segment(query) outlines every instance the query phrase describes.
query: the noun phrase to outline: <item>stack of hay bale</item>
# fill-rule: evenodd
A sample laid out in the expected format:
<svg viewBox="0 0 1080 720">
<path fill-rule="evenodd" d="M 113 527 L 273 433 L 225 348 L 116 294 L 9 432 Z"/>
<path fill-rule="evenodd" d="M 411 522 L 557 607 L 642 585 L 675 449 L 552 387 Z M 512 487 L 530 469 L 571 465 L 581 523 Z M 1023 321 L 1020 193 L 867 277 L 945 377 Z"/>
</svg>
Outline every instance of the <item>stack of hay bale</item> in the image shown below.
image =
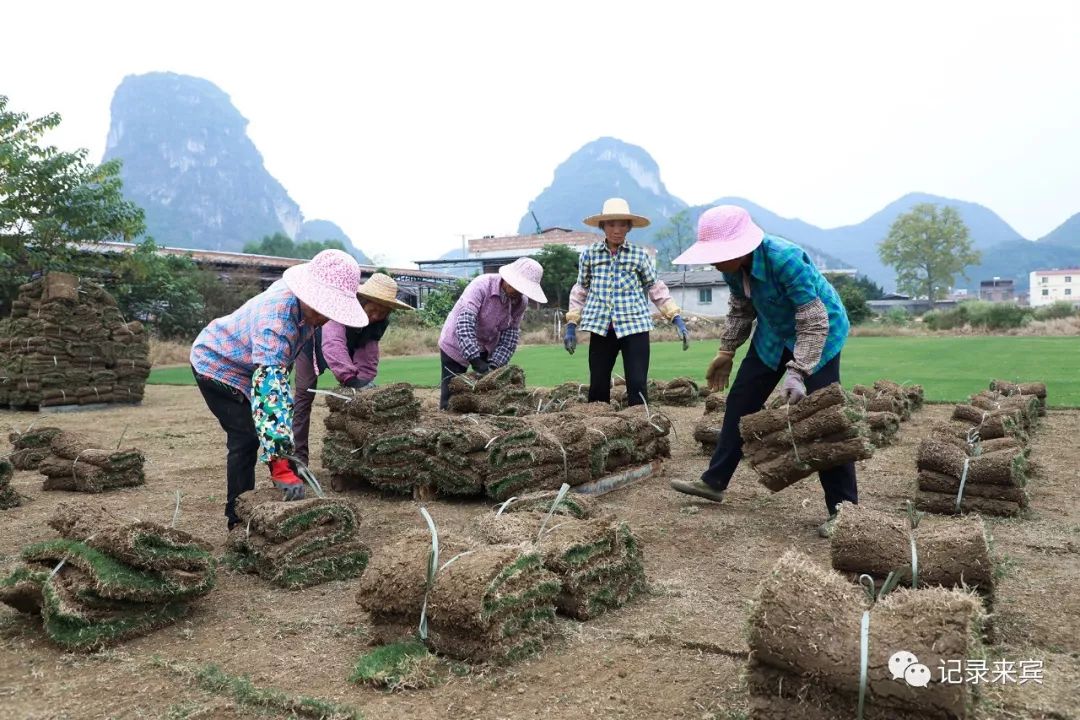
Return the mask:
<svg viewBox="0 0 1080 720">
<path fill-rule="evenodd" d="M 961 443 L 932 436 L 921 441 L 917 457 L 918 481 L 915 502 L 919 509 L 941 514 L 956 514 L 967 512 L 1004 516 L 1015 516 L 1028 505 L 1028 496 L 1025 488 L 1028 464 L 1025 450 L 1020 446 L 988 451 L 978 445 L 972 446 L 966 451 Z"/>
<path fill-rule="evenodd" d="M 694 439 L 700 443 L 703 454 L 711 456 L 715 450 L 719 437 L 726 408 L 726 399 L 718 394 L 711 394 L 705 398 L 705 411 L 703 417 L 696 422 L 694 428 Z"/>
<path fill-rule="evenodd" d="M 647 383 L 647 401 L 654 405 L 691 406 L 697 403 L 701 396 L 697 383 L 689 377 L 682 376 L 669 381 L 663 381 L 650 379 Z M 627 396 L 625 379 L 619 378 L 614 379 L 610 397 L 613 404 L 623 408 L 627 407 L 630 400 Z"/>
<path fill-rule="evenodd" d="M 41 615 L 47 636 L 66 649 L 94 649 L 171 624 L 186 614 L 191 603 L 211 590 L 215 577 L 215 565 L 209 545 L 184 532 L 148 521 L 124 522 L 100 508 L 79 504 L 60 504 L 48 523 L 61 534 L 61 539 L 35 543 L 23 548 L 22 565 L 0 582 L 0 601 L 22 612 Z"/>
<path fill-rule="evenodd" d="M 454 377 L 449 384 L 450 397 L 449 402 L 449 410 L 456 413 L 474 413 L 488 415 L 501 415 L 516 416 L 534 414 L 538 412 L 542 397 L 525 389 L 525 373 L 519 366 L 507 365 L 493 370 L 482 376 L 472 373 Z"/>
<path fill-rule="evenodd" d="M 7 509 L 19 506 L 21 502 L 20 496 L 10 484 L 12 478 L 14 473 L 14 466 L 6 459 L 0 459 L 0 509 Z"/>
<path fill-rule="evenodd" d="M 870 443 L 863 405 L 842 389 L 838 383 L 834 383 L 810 394 L 796 405 L 765 409 L 744 417 L 740 422 L 740 433 L 744 442 L 743 453 L 760 476 L 760 483 L 776 493 L 815 472 L 872 457 L 874 446 Z"/>
<path fill-rule="evenodd" d="M 970 717 L 976 684 L 943 682 L 934 670 L 958 659 L 979 657 L 981 626 L 985 616 L 980 599 L 971 593 L 941 588 L 915 589 L 900 588 L 872 604 L 864 590 L 835 572 L 820 568 L 804 555 L 791 550 L 782 557 L 758 591 L 750 619 L 749 642 L 751 660 L 746 679 L 751 695 L 751 717 L 762 720 L 829 720 L 856 716 L 859 705 L 861 667 L 860 652 L 865 617 L 867 655 L 864 718 L 871 720 L 957 719 Z M 909 653 L 902 668 L 889 661 L 901 650 Z M 893 678 L 893 670 L 910 674 L 911 683 Z"/>
<path fill-rule="evenodd" d="M 99 448 L 84 436 L 74 433 L 62 432 L 52 438 L 49 448 L 50 454 L 40 461 L 37 467 L 38 472 L 45 476 L 43 490 L 64 490 L 94 493 L 103 492 L 114 488 L 137 486 L 145 483 L 144 465 L 145 459 L 141 451 L 134 448 L 108 450 Z"/>
<path fill-rule="evenodd" d="M 418 420 L 420 413 L 420 403 L 415 397 L 411 386 L 407 383 L 397 383 L 367 390 L 339 387 L 326 396 L 329 413 L 325 421 L 327 430 L 322 459 L 323 465 L 332 475 L 336 487 L 369 480 L 370 476 L 366 471 L 362 456 L 369 444 L 382 434 L 412 427 Z"/>
<path fill-rule="evenodd" d="M 989 390 L 1008 396 L 1034 396 L 1038 401 L 1039 416 L 1046 416 L 1047 389 L 1045 383 L 1038 382 L 1015 383 L 998 379 L 990 382 Z"/>
<path fill-rule="evenodd" d="M 144 329 L 139 322 L 126 323 L 112 297 L 103 288 L 65 273 L 53 272 L 20 287 L 18 298 L 12 303 L 12 316 L 0 324 L 0 363 L 8 380 L 4 385 L 3 403 L 20 408 L 140 401 L 150 369 L 148 345 Z"/>
<path fill-rule="evenodd" d="M 31 427 L 25 432 L 12 431 L 9 435 L 9 439 L 12 443 L 14 449 L 9 459 L 17 470 L 37 470 L 40 463 L 51 454 L 50 446 L 53 440 L 63 432 L 60 428 L 52 427 L 44 427 L 36 428 Z"/>
<path fill-rule="evenodd" d="M 370 614 L 372 637 L 379 644 L 389 644 L 415 636 L 425 604 L 429 646 L 436 652 L 462 661 L 507 663 L 536 654 L 542 649 L 545 639 L 554 633 L 555 606 L 561 587 L 558 576 L 544 568 L 541 554 L 534 549 L 511 545 L 478 546 L 470 541 L 440 536 L 438 567 L 429 589 L 427 580 L 432 548 L 430 535 L 418 531 L 380 549 L 361 581 L 357 602 Z"/>
<path fill-rule="evenodd" d="M 304 588 L 331 580 L 354 578 L 363 572 L 370 556 L 370 549 L 357 539 L 359 515 L 351 502 L 341 499 L 317 498 L 282 503 L 279 491 L 267 489 L 243 494 L 237 499 L 236 512 L 241 522 L 230 531 L 226 561 L 235 569 L 256 574 L 276 585 L 290 589 Z"/>
</svg>

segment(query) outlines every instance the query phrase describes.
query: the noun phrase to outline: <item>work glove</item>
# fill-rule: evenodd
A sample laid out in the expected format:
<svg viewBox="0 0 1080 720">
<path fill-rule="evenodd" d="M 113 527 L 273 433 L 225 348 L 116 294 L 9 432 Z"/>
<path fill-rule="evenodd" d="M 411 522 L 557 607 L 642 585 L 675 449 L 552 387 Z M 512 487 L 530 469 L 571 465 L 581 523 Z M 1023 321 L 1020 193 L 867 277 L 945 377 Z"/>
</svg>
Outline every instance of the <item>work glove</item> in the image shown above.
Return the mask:
<svg viewBox="0 0 1080 720">
<path fill-rule="evenodd" d="M 366 380 L 355 377 L 348 379 L 344 384 L 345 386 L 350 388 L 359 390 L 369 386 L 372 380 Z"/>
<path fill-rule="evenodd" d="M 683 349 L 684 351 L 688 350 L 689 340 L 689 332 L 684 321 L 680 315 L 676 315 L 672 321 L 676 327 L 683 344 Z"/>
<path fill-rule="evenodd" d="M 474 371 L 480 375 L 486 375 L 491 369 L 491 368 L 487 360 L 482 356 L 478 356 L 470 360 L 470 364 Z"/>
<path fill-rule="evenodd" d="M 726 389 L 732 369 L 734 356 L 734 351 L 719 350 L 716 356 L 709 366 L 706 373 L 706 379 L 710 390 L 714 392 L 720 391 Z"/>
<path fill-rule="evenodd" d="M 304 500 L 305 487 L 301 478 L 297 476 L 290 462 L 285 458 L 273 458 L 269 463 L 272 483 L 283 491 L 285 501 Z"/>
<path fill-rule="evenodd" d="M 576 328 L 576 324 L 572 323 L 567 323 L 564 338 L 564 347 L 569 354 L 573 355 L 577 347 Z"/>
<path fill-rule="evenodd" d="M 780 393 L 781 398 L 790 405 L 794 405 L 806 397 L 806 392 L 805 383 L 801 372 L 790 368 L 786 371 Z"/>
</svg>

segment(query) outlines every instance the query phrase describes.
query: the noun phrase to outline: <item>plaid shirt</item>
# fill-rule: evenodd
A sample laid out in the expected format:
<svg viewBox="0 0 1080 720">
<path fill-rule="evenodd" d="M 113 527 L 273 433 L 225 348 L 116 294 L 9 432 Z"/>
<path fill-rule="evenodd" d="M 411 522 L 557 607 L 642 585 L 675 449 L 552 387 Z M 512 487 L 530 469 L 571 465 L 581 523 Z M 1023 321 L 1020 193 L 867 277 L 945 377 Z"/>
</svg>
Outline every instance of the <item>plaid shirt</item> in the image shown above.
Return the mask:
<svg viewBox="0 0 1080 720">
<path fill-rule="evenodd" d="M 757 327 L 752 340 L 753 347 L 762 361 L 774 370 L 778 368 L 783 350 L 795 350 L 797 309 L 819 300 L 828 313 L 828 331 L 819 360 L 813 370 L 817 370 L 840 353 L 848 335 L 849 323 L 845 309 L 836 291 L 799 246 L 776 236 L 767 235 L 753 253 L 749 275 L 746 279 L 750 290 L 749 299 L 744 290 L 744 275 L 740 273 L 723 273 L 732 295 L 732 308 L 750 302 L 756 315 Z"/>
<path fill-rule="evenodd" d="M 281 279 L 265 291 L 252 298 L 231 314 L 214 320 L 199 334 L 191 349 L 190 362 L 199 375 L 210 378 L 241 391 L 250 399 L 253 372 L 260 366 L 275 366 L 286 367 L 292 364 L 303 346 L 313 337 L 314 328 L 302 324 L 300 302 Z"/>
<path fill-rule="evenodd" d="M 501 366 L 507 364 L 515 351 L 520 337 L 520 327 L 528 302 L 524 295 L 512 301 L 501 288 L 501 276 L 495 273 L 481 274 L 473 279 L 466 288 L 445 321 L 440 335 L 439 348 L 456 362 L 462 365 L 486 352 L 490 366 Z"/>
<path fill-rule="evenodd" d="M 616 337 L 651 331 L 653 324 L 645 293 L 658 281 L 652 258 L 639 246 L 625 242 L 613 256 L 604 242 L 597 242 L 585 249 L 580 256 L 577 284 L 588 292 L 581 315 L 580 330 L 605 336 L 613 325 Z"/>
</svg>

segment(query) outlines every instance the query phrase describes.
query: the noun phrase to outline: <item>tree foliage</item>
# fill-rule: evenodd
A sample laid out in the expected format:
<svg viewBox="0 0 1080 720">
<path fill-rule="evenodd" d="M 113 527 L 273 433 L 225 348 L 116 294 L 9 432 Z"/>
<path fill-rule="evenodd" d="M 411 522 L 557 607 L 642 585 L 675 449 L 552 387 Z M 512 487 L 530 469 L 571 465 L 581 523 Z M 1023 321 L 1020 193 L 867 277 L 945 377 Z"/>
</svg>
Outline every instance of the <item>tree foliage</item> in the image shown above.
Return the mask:
<svg viewBox="0 0 1080 720">
<path fill-rule="evenodd" d="M 658 253 L 657 258 L 659 269 L 671 269 L 675 267 L 671 262 L 696 241 L 696 228 L 689 209 L 684 209 L 674 215 L 664 227 L 657 231 L 654 239 Z"/>
<path fill-rule="evenodd" d="M 200 269 L 189 256 L 158 254 L 156 244 L 149 238 L 131 251 L 112 259 L 112 267 L 106 272 L 113 277 L 107 282 L 107 288 L 116 299 L 121 310 L 127 317 L 140 319 L 164 338 L 192 339 L 210 318 L 206 318 L 206 305 L 203 295 L 204 275 L 209 274 Z"/>
<path fill-rule="evenodd" d="M 549 303 L 553 303 L 556 308 L 566 309 L 570 290 L 576 281 L 580 254 L 565 245 L 553 244 L 546 244 L 534 258 L 540 263 L 544 271 L 541 286 L 548 298 Z"/>
<path fill-rule="evenodd" d="M 866 301 L 880 299 L 884 294 L 883 289 L 866 276 L 855 276 L 844 274 L 831 273 L 824 271 L 825 276 L 834 287 L 844 305 L 850 322 L 856 324 L 866 321 L 872 316 L 872 311 Z"/>
<path fill-rule="evenodd" d="M 981 255 L 973 247 L 967 228 L 955 208 L 923 203 L 897 218 L 892 224 L 888 236 L 879 246 L 879 255 L 884 263 L 896 268 L 898 289 L 915 297 L 926 297 L 932 301 L 944 298 L 952 284 L 955 275 L 960 274 L 966 278 L 964 267 L 980 263 Z"/>
<path fill-rule="evenodd" d="M 288 236 L 283 233 L 276 233 L 273 235 L 265 236 L 258 242 L 248 242 L 243 247 L 243 253 L 303 259 L 310 259 L 323 250 L 328 249 L 336 249 L 348 252 L 343 243 L 338 240 L 315 241 L 311 240 L 296 243 Z"/>
<path fill-rule="evenodd" d="M 467 286 L 470 281 L 459 278 L 451 285 L 443 286 L 429 293 L 424 300 L 423 306 L 418 313 L 426 325 L 434 327 L 442 325 Z"/>
</svg>

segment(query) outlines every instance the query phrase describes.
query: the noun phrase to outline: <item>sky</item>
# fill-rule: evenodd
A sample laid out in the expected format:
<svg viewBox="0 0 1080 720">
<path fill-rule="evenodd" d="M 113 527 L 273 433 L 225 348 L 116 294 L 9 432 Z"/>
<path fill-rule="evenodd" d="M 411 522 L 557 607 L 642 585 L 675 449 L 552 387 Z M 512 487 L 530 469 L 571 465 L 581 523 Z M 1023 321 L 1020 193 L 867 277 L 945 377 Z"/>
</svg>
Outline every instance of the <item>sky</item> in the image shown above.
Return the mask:
<svg viewBox="0 0 1080 720">
<path fill-rule="evenodd" d="M 0 89 L 12 108 L 37 116 L 56 110 L 64 121 L 46 140 L 64 149 L 87 148 L 94 162 L 103 155 L 113 92 L 125 75 L 165 70 L 207 78 L 231 96 L 267 166 L 309 218 L 332 219 L 375 260 L 396 265 L 437 256 L 461 244 L 461 235 L 513 234 L 530 201 L 552 182 L 555 167 L 584 144 L 607 135 L 641 146 L 655 158 L 668 191 L 692 205 L 731 195 L 747 198 L 775 212 L 825 227 L 856 224 L 907 192 L 920 191 L 985 204 L 1029 239 L 1044 236 L 1080 209 L 1080 4 L 1072 1 L 732 2 L 549 0 L 542 2 L 256 2 L 191 0 L 175 3 L 64 0 L 50 3 L 8 3 L 3 13 L 5 59 L 0 66 Z"/>
</svg>

